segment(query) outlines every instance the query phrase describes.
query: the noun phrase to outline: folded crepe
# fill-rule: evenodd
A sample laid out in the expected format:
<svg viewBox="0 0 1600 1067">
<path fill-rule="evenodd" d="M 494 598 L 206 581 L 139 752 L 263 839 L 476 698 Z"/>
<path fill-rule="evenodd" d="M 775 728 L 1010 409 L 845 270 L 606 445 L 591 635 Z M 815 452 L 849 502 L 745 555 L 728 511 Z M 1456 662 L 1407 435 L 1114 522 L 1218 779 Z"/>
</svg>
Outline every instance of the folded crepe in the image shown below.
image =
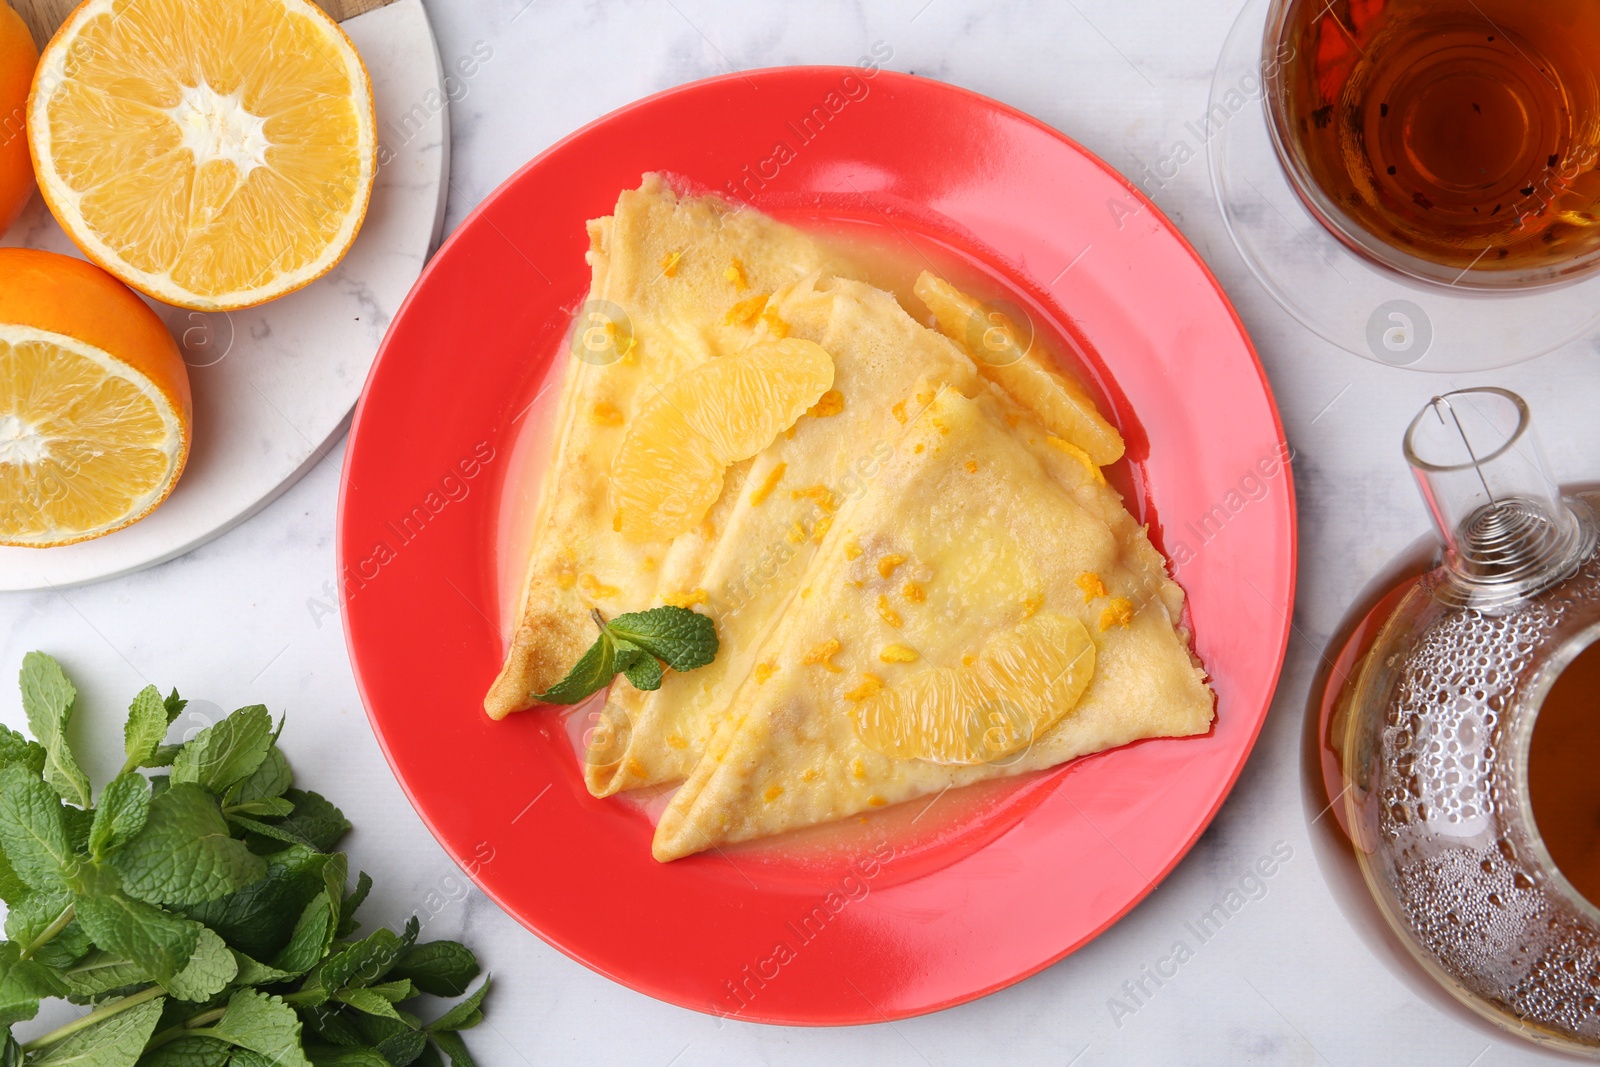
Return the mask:
<svg viewBox="0 0 1600 1067">
<path fill-rule="evenodd" d="M 495 719 L 533 705 L 532 696 L 560 681 L 597 636 L 590 611 L 599 607 L 607 616 L 654 606 L 659 570 L 671 560 L 705 551 L 716 542 L 716 507 L 701 526 L 668 542 L 632 542 L 615 530 L 613 509 L 608 505 L 609 471 L 628 424 L 663 384 L 714 357 L 736 352 L 781 332 L 781 323 L 763 313 L 769 295 L 821 270 L 844 271 L 812 239 L 753 210 L 737 209 L 718 197 L 679 197 L 659 175 L 646 175 L 639 190 L 621 193 L 614 215 L 589 223 L 592 286 L 577 325 L 579 337 L 596 343 L 574 344 L 562 386 L 552 458 L 544 478 L 518 620 L 502 670 L 485 698 L 485 710 Z M 727 471 L 725 496 L 737 490 L 748 464 Z"/>
<path fill-rule="evenodd" d="M 683 781 L 699 761 L 714 729 L 727 714 L 734 692 L 753 666 L 755 652 L 788 605 L 838 506 L 871 489 L 874 476 L 908 421 L 945 384 L 971 396 L 979 390 L 979 375 L 995 382 L 1010 401 L 1047 426 L 1060 446 L 1092 450 L 1102 464 L 1120 458 L 1123 442 L 1079 384 L 1058 369 L 1041 345 L 1014 345 L 1010 333 L 988 328 L 983 305 L 943 280 L 924 272 L 916 290 L 935 315 L 941 334 L 920 325 L 888 293 L 848 279 L 814 277 L 774 295 L 768 306 L 793 335 L 820 343 L 833 356 L 837 381 L 825 403 L 753 461 L 743 493 L 725 493 L 716 527 L 720 540 L 706 551 L 678 553 L 672 566 L 662 566 L 658 594 L 678 606 L 700 606 L 717 620 L 723 652 L 713 664 L 690 675 L 669 674 L 660 690 L 646 694 L 627 686 L 613 686 L 586 756 L 586 782 L 595 795 Z M 1117 495 L 1096 478 L 1099 488 L 1091 505 L 1109 521 L 1131 523 Z M 918 380 L 926 383 L 908 397 L 905 391 Z"/>
<path fill-rule="evenodd" d="M 1037 770 L 1144 738 L 1201 734 L 1209 730 L 1214 702 L 1178 622 L 1183 598 L 1144 532 L 1105 485 L 1097 465 L 991 386 L 971 400 L 949 387 L 938 388 L 911 420 L 866 492 L 840 507 L 790 602 L 752 658 L 700 760 L 658 823 L 652 851 L 659 861 L 834 820 L 986 779 Z M 958 704 L 976 676 L 1021 679 L 999 702 L 1012 713 L 992 758 L 978 748 L 952 758 L 949 726 L 962 720 Z M 1092 642 L 1091 665 L 1080 656 L 1031 685 L 1030 672 L 1068 638 Z M 897 716 L 898 747 L 871 728 Z M 922 743 L 930 758 L 905 756 Z"/>
<path fill-rule="evenodd" d="M 681 552 L 659 569 L 658 599 L 682 607 L 698 606 L 716 620 L 721 649 L 714 663 L 690 673 L 669 673 L 654 693 L 613 684 L 586 760 L 586 781 L 594 795 L 684 780 L 699 760 L 714 725 L 724 716 L 733 691 L 752 668 L 756 651 L 789 602 L 840 507 L 874 489 L 875 476 L 909 420 L 932 399 L 936 387 L 925 387 L 921 399 L 905 394 L 923 378 L 974 393 L 982 385 L 972 360 L 953 341 L 916 323 L 888 293 L 846 278 L 813 276 L 775 294 L 767 307 L 794 337 L 819 343 L 833 357 L 835 385 L 815 408 L 752 460 L 741 486 L 725 489 L 715 524 L 718 540 L 707 552 Z"/>
</svg>

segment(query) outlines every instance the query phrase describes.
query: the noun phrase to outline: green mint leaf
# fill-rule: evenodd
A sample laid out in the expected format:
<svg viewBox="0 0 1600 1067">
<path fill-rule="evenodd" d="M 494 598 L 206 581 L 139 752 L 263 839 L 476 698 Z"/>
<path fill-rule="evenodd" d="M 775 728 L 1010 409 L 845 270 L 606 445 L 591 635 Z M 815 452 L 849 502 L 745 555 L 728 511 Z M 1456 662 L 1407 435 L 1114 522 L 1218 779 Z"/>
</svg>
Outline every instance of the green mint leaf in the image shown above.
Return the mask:
<svg viewBox="0 0 1600 1067">
<path fill-rule="evenodd" d="M 68 802 L 87 809 L 91 804 L 91 791 L 87 777 L 78 767 L 66 738 L 67 729 L 77 692 L 54 659 L 40 652 L 30 652 L 24 658 L 20 676 L 23 703 L 30 730 L 46 752 L 44 779 Z"/>
<path fill-rule="evenodd" d="M 641 651 L 636 660 L 622 671 L 631 685 L 642 691 L 654 691 L 661 687 L 664 675 L 660 662 L 652 655 Z"/>
<path fill-rule="evenodd" d="M 111 992 L 138 985 L 146 985 L 153 980 L 144 968 L 113 953 L 98 949 L 62 972 L 70 997 L 80 1002 L 99 997 Z"/>
<path fill-rule="evenodd" d="M 230 816 L 237 814 L 270 818 L 280 818 L 291 814 L 294 809 L 293 803 L 281 797 L 269 797 L 256 800 L 244 801 L 228 806 L 225 813 Z"/>
<path fill-rule="evenodd" d="M 76 863 L 60 798 L 52 789 L 22 766 L 13 765 L 0 770 L 0 845 L 12 869 L 31 888 L 47 892 L 66 891 L 68 875 Z"/>
<path fill-rule="evenodd" d="M 61 808 L 62 816 L 67 828 L 69 843 L 75 853 L 81 854 L 87 851 L 89 837 L 95 814 L 92 809 L 84 809 L 64 804 Z"/>
<path fill-rule="evenodd" d="M 390 1060 L 383 1055 L 378 1049 L 364 1046 L 345 1046 L 320 1045 L 313 1047 L 308 1046 L 307 1051 L 315 1067 L 394 1067 Z M 336 1016 L 330 1014 L 330 1018 L 340 1018 Z"/>
<path fill-rule="evenodd" d="M 351 825 L 338 808 L 317 793 L 290 788 L 283 796 L 294 805 L 292 814 L 276 825 L 277 829 L 299 835 L 301 839 L 320 851 L 328 852 L 352 829 Z"/>
<path fill-rule="evenodd" d="M 414 941 L 417 922 L 413 919 L 403 935 L 397 935 L 385 928 L 380 928 L 361 941 L 356 942 L 331 955 L 312 973 L 305 986 L 308 992 L 329 996 L 348 987 L 357 988 L 375 984 L 384 978 Z"/>
<path fill-rule="evenodd" d="M 65 889 L 56 891 L 35 891 L 29 893 L 11 906 L 5 920 L 5 932 L 8 939 L 20 946 L 33 944 L 58 920 L 72 903 L 72 896 Z M 72 965 L 93 946 L 79 922 L 73 921 L 35 951 L 33 958 L 50 967 L 64 967 Z"/>
<path fill-rule="evenodd" d="M 340 908 L 340 916 L 338 925 L 337 936 L 344 939 L 361 925 L 354 921 L 355 914 L 370 892 L 373 885 L 372 879 L 365 872 L 361 872 L 358 877 L 357 884 L 354 890 L 344 898 Z"/>
<path fill-rule="evenodd" d="M 187 705 L 188 701 L 180 697 L 178 691 L 174 688 L 163 701 L 169 726 L 180 716 Z"/>
<path fill-rule="evenodd" d="M 132 702 L 124 728 L 125 770 L 130 770 L 147 765 L 164 739 L 170 724 L 167 714 L 167 707 L 156 686 L 150 685 L 141 691 Z"/>
<path fill-rule="evenodd" d="M 249 851 L 243 842 L 233 839 L 215 798 L 202 786 L 191 783 L 174 784 L 150 802 L 148 820 L 140 832 L 112 856 L 111 862 L 121 874 L 126 895 L 155 904 L 194 905 L 211 901 L 244 888 L 266 876 L 267 862 Z"/>
<path fill-rule="evenodd" d="M 306 1026 L 322 1040 L 333 1045 L 353 1048 L 371 1044 L 355 1025 L 355 1020 L 361 1017 L 358 1013 L 347 1009 L 342 1005 L 335 1003 L 310 1007 L 302 1010 L 302 1019 Z M 326 1052 L 317 1041 L 307 1040 L 304 1045 L 308 1055 L 319 1067 L 323 1063 Z"/>
<path fill-rule="evenodd" d="M 665 606 L 647 611 L 622 615 L 606 623 L 606 630 L 615 638 L 629 642 L 678 671 L 689 671 L 709 664 L 716 656 L 719 646 L 714 623 L 711 618 L 688 609 L 670 606 Z"/>
<path fill-rule="evenodd" d="M 414 1019 L 403 1011 L 396 1011 L 397 1018 L 361 1013 L 351 1013 L 351 1022 L 362 1038 L 362 1044 L 370 1044 L 392 1064 L 398 1067 L 412 1063 L 421 1055 L 427 1046 L 427 1037 L 417 1029 Z"/>
<path fill-rule="evenodd" d="M 12 867 L 5 855 L 3 846 L 0 846 L 0 900 L 5 901 L 8 906 L 13 906 L 30 892 L 29 888 Z"/>
<path fill-rule="evenodd" d="M 426 1027 L 430 1034 L 437 1035 L 446 1032 L 468 1029 L 476 1025 L 482 1019 L 481 1006 L 491 986 L 491 979 L 486 976 L 485 980 L 473 994 L 452 1007 L 442 1016 Z"/>
<path fill-rule="evenodd" d="M 53 971 L 34 960 L 21 960 L 21 947 L 13 942 L 0 943 L 0 1026 L 9 1026 L 32 1019 L 37 1013 L 41 998 L 66 995 L 66 985 Z"/>
<path fill-rule="evenodd" d="M 288 943 L 273 961 L 274 968 L 299 976 L 311 970 L 328 954 L 334 942 L 341 913 L 341 903 L 349 863 L 341 853 L 329 857 L 321 869 L 322 889 L 307 903 L 298 920 Z"/>
<path fill-rule="evenodd" d="M 184 1035 L 145 1052 L 138 1062 L 138 1067 L 223 1067 L 229 1059 L 231 1048 L 228 1044 L 214 1038 L 192 1035 Z"/>
<path fill-rule="evenodd" d="M 423 992 L 436 996 L 455 997 L 464 994 L 480 971 L 477 959 L 465 946 L 453 941 L 443 940 L 416 945 L 402 955 L 397 965 L 390 973 L 392 977 L 407 979 Z"/>
<path fill-rule="evenodd" d="M 333 995 L 335 999 L 358 1010 L 369 1014 L 391 1018 L 398 1021 L 400 1017 L 393 1003 L 388 999 L 371 989 L 365 988 L 353 988 L 339 991 Z"/>
<path fill-rule="evenodd" d="M 236 975 L 234 981 L 241 986 L 258 986 L 274 984 L 298 977 L 298 972 L 285 971 L 256 960 L 242 953 L 235 951 L 233 953 L 237 967 Z"/>
<path fill-rule="evenodd" d="M 426 1035 L 416 1030 L 403 1030 L 382 1041 L 376 1046 L 379 1052 L 395 1067 L 408 1067 L 415 1062 L 429 1046 Z"/>
<path fill-rule="evenodd" d="M 207 928 L 201 926 L 195 950 L 188 963 L 181 971 L 161 983 L 166 990 L 179 1000 L 198 1002 L 207 1000 L 219 993 L 234 979 L 238 972 L 238 964 L 222 938 Z"/>
<path fill-rule="evenodd" d="M 276 1067 L 312 1067 L 301 1048 L 301 1021 L 295 1011 L 280 998 L 247 989 L 241 989 L 233 994 L 222 1017 L 211 1028 L 211 1035 L 263 1056 Z"/>
<path fill-rule="evenodd" d="M 228 792 L 228 803 L 247 803 L 281 797 L 293 784 L 293 778 L 287 759 L 277 745 L 269 748 L 265 758 L 252 774 L 238 783 Z"/>
<path fill-rule="evenodd" d="M 240 814 L 233 814 L 228 817 L 239 826 L 265 838 L 303 846 L 318 851 L 329 851 L 352 827 L 337 808 L 317 794 L 290 789 L 285 796 L 294 806 L 294 812 L 283 821 L 269 824 Z"/>
<path fill-rule="evenodd" d="M 386 999 L 392 1004 L 399 1004 L 418 995 L 418 989 L 408 979 L 397 979 L 385 983 L 372 985 L 365 988 L 369 991 Z"/>
<path fill-rule="evenodd" d="M 432 1040 L 450 1061 L 451 1067 L 477 1067 L 467 1049 L 464 1041 L 454 1031 L 439 1031 L 428 1034 Z"/>
<path fill-rule="evenodd" d="M 32 891 L 14 869 L 5 855 L 3 845 L 0 845 L 0 897 L 9 907 L 13 907 Z"/>
<path fill-rule="evenodd" d="M 4 726 L 0 726 L 0 767 L 18 764 L 27 767 L 34 776 L 42 776 L 47 759 L 47 754 L 43 747 L 23 735 Z"/>
<path fill-rule="evenodd" d="M 188 964 L 194 953 L 202 928 L 199 924 L 146 903 L 129 898 L 118 889 L 115 872 L 93 864 L 83 864 L 74 879 L 74 903 L 77 919 L 96 945 L 140 965 L 159 981 L 170 979 Z"/>
<path fill-rule="evenodd" d="M 106 853 L 120 847 L 140 832 L 146 823 L 151 803 L 149 782 L 136 772 L 128 771 L 113 779 L 102 792 L 88 835 L 88 849 L 97 858 L 103 858 Z"/>
<path fill-rule="evenodd" d="M 155 751 L 144 766 L 151 768 L 172 767 L 178 755 L 185 747 L 181 744 L 161 744 Z"/>
<path fill-rule="evenodd" d="M 306 905 L 301 913 L 288 943 L 272 962 L 274 968 L 291 976 L 299 976 L 311 970 L 326 954 L 334 939 L 336 920 L 331 916 L 326 897 L 318 896 Z"/>
<path fill-rule="evenodd" d="M 222 794 L 232 785 L 247 778 L 260 767 L 272 745 L 273 728 L 270 715 L 264 706 L 257 705 L 239 709 L 221 721 L 204 729 L 185 745 L 172 765 L 172 784 L 196 783 L 217 794 Z"/>
<path fill-rule="evenodd" d="M 48 1064 L 52 1067 L 134 1067 L 161 1017 L 165 999 L 158 997 L 111 1016 L 72 1035 L 52 1046 L 41 1056 L 32 1060 L 32 1064 Z"/>
<path fill-rule="evenodd" d="M 302 911 L 311 900 L 325 893 L 324 871 L 332 858 L 303 846 L 289 846 L 269 856 L 266 877 L 233 894 L 205 904 L 184 908 L 182 913 L 216 930 L 232 947 L 257 959 L 270 962 L 288 942 Z"/>
<path fill-rule="evenodd" d="M 617 672 L 618 651 L 614 638 L 603 630 L 595 642 L 578 661 L 565 678 L 543 693 L 533 695 L 533 701 L 546 704 L 569 705 L 579 703 L 608 685 Z"/>
</svg>

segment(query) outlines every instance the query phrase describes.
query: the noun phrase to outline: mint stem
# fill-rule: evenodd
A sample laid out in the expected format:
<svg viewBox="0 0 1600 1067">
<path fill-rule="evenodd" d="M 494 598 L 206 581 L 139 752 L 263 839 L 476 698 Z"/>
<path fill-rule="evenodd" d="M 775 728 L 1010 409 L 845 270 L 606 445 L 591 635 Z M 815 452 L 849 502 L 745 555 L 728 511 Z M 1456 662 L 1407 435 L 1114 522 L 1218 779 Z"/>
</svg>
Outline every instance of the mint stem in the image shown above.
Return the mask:
<svg viewBox="0 0 1600 1067">
<path fill-rule="evenodd" d="M 28 959 L 51 940 L 63 931 L 73 920 L 75 916 L 75 908 L 73 904 L 69 904 L 55 920 L 31 942 L 20 951 L 20 959 Z"/>
<path fill-rule="evenodd" d="M 31 1052 L 59 1042 L 108 1018 L 165 994 L 165 990 L 160 985 L 153 985 L 143 990 L 111 1002 L 76 1020 L 23 1045 L 23 1052 Z"/>
<path fill-rule="evenodd" d="M 225 1007 L 198 1013 L 181 1023 L 156 1034 L 147 1042 L 144 1051 L 148 1052 L 182 1036 L 213 1036 L 215 1031 L 208 1025 L 221 1019 L 226 1010 Z"/>
<path fill-rule="evenodd" d="M 591 616 L 599 629 L 604 633 L 607 623 L 605 618 L 597 607 L 591 610 Z"/>
</svg>

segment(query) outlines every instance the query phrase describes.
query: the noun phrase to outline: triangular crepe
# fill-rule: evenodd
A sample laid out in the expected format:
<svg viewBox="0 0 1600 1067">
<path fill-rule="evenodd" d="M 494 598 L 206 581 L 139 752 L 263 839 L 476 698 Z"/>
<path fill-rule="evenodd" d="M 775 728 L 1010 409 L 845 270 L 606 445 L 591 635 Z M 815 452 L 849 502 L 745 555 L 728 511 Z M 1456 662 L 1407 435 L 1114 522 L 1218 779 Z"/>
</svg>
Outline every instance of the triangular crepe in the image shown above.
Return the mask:
<svg viewBox="0 0 1600 1067">
<path fill-rule="evenodd" d="M 709 848 L 847 817 L 988 778 L 1032 771 L 1143 738 L 1203 734 L 1212 720 L 1213 698 L 1176 622 L 1183 598 L 1147 538 L 1078 450 L 1059 442 L 998 394 L 982 393 L 975 401 L 944 387 L 901 437 L 867 493 L 841 509 L 791 603 L 761 648 L 701 760 L 658 823 L 653 852 L 663 862 Z M 1093 636 L 1097 653 L 1093 678 L 1072 710 L 1023 749 L 989 764 L 955 765 L 885 756 L 860 740 L 853 709 L 880 687 L 894 687 L 923 672 L 971 662 L 996 635 L 1011 632 L 1033 617 L 1077 619 Z"/>
<path fill-rule="evenodd" d="M 814 240 L 753 210 L 736 209 L 718 197 L 680 198 L 659 176 L 647 174 L 639 190 L 622 193 L 613 216 L 590 222 L 591 297 L 579 314 L 578 331 L 607 331 L 616 343 L 609 348 L 602 334 L 588 358 L 570 355 L 558 411 L 555 444 L 543 485 L 519 620 L 502 670 L 485 699 L 485 708 L 495 719 L 532 705 L 531 696 L 560 680 L 596 638 L 589 611 L 596 606 L 609 615 L 653 606 L 657 571 L 670 556 L 693 555 L 715 542 L 714 520 L 670 543 L 631 543 L 615 531 L 608 496 L 610 467 L 628 423 L 661 384 L 712 357 L 739 351 L 778 328 L 760 315 L 767 295 L 824 268 L 838 270 Z M 728 490 L 737 489 L 743 467 L 728 471 Z"/>
<path fill-rule="evenodd" d="M 596 796 L 652 784 L 683 781 L 693 768 L 735 688 L 753 666 L 755 654 L 770 627 L 788 603 L 839 508 L 873 489 L 877 474 L 920 402 L 907 394 L 923 378 L 975 393 L 981 387 L 976 367 L 959 346 L 914 321 L 889 294 L 854 280 L 814 277 L 774 296 L 770 306 L 793 337 L 817 342 L 834 357 L 835 387 L 816 408 L 753 460 L 742 486 L 724 491 L 717 543 L 707 554 L 682 553 L 662 568 L 658 594 L 667 602 L 700 608 L 716 620 L 722 650 L 712 664 L 688 674 L 669 673 L 658 691 L 645 693 L 623 684 L 613 685 L 586 764 L 586 780 Z M 936 387 L 926 387 L 920 407 L 932 400 Z"/>
</svg>

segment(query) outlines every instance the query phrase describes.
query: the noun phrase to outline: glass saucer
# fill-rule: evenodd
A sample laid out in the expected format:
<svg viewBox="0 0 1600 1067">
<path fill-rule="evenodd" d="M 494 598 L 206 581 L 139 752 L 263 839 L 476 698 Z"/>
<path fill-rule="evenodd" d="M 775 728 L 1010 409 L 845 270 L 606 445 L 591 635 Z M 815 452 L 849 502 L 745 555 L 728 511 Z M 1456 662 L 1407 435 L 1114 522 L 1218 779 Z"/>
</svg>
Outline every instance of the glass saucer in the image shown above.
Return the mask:
<svg viewBox="0 0 1600 1067">
<path fill-rule="evenodd" d="M 1272 143 L 1263 97 L 1263 40 L 1271 0 L 1248 0 L 1226 41 L 1213 82 L 1207 115 L 1201 128 L 1188 131 L 1206 143 L 1214 192 L 1232 240 L 1253 274 L 1280 305 L 1314 333 L 1352 353 L 1385 364 L 1435 372 L 1465 372 L 1497 369 L 1542 355 L 1600 328 L 1600 275 L 1555 285 L 1504 292 L 1473 290 L 1410 278 L 1353 253 L 1308 212 L 1288 181 Z"/>
</svg>

